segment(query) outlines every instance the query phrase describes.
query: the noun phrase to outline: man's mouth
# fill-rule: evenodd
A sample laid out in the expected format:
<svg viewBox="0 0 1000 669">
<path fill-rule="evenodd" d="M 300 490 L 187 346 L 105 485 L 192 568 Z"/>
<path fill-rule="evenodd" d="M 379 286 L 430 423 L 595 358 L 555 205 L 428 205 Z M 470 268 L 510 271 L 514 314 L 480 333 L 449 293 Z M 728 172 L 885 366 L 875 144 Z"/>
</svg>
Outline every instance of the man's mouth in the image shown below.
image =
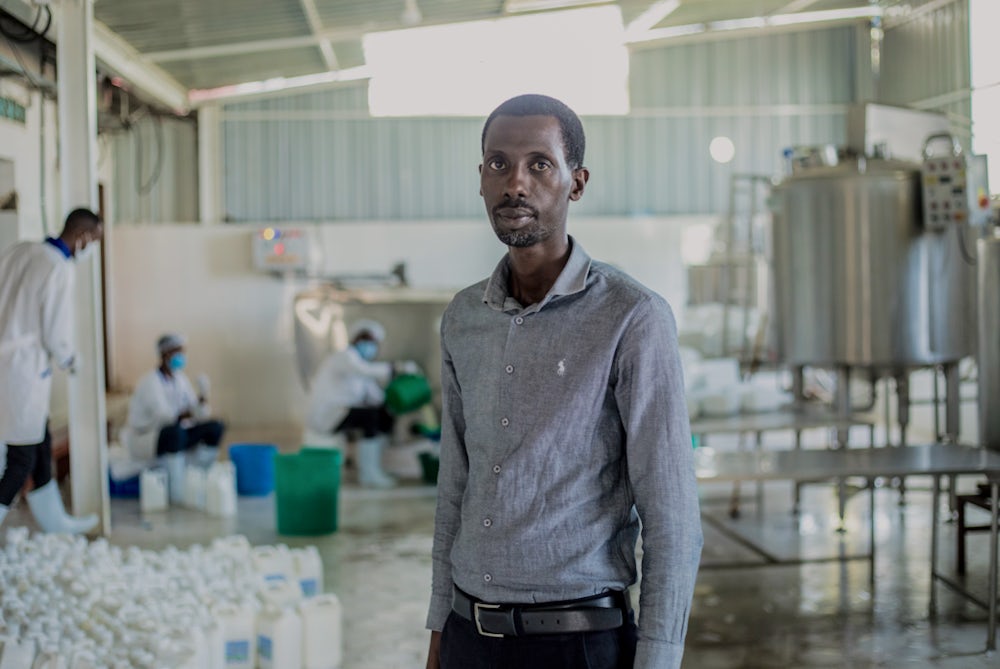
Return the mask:
<svg viewBox="0 0 1000 669">
<path fill-rule="evenodd" d="M 526 207 L 500 207 L 495 210 L 497 215 L 502 218 L 513 220 L 534 217 L 535 213 L 533 209 Z"/>
</svg>

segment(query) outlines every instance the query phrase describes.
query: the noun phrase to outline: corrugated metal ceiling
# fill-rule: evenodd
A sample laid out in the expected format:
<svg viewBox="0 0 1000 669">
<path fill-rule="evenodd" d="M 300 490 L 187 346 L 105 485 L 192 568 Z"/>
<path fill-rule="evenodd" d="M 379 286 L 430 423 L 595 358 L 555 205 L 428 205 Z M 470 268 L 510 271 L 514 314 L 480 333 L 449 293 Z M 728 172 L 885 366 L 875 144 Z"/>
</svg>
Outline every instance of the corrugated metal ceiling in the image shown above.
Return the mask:
<svg viewBox="0 0 1000 669">
<path fill-rule="evenodd" d="M 420 16 L 419 25 L 427 25 L 504 17 L 509 0 L 210 0 L 101 0 L 94 5 L 96 18 L 189 89 L 204 89 L 281 76 L 288 77 L 362 65 L 361 37 L 368 31 L 407 28 L 404 9 L 418 7 Z M 813 11 L 868 6 L 868 0 L 676 0 L 676 6 L 668 0 L 617 0 L 627 23 L 652 7 L 674 8 L 653 27 L 667 27 L 798 11 Z M 883 0 L 883 4 L 892 4 L 900 0 Z"/>
</svg>

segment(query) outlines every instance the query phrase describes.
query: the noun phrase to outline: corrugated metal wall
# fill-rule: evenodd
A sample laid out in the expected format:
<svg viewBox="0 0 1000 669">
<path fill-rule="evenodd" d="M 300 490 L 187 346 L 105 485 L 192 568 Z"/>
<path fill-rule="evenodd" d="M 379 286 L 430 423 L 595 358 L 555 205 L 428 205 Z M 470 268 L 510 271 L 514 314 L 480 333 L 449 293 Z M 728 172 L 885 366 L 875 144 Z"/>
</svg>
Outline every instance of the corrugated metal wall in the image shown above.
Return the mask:
<svg viewBox="0 0 1000 669">
<path fill-rule="evenodd" d="M 114 175 L 112 193 L 115 221 L 125 223 L 142 223 L 172 221 L 187 222 L 198 220 L 198 175 L 197 130 L 195 123 L 187 120 L 146 116 L 127 129 L 110 134 L 105 149 L 112 157 Z"/>
<path fill-rule="evenodd" d="M 942 0 L 925 0 L 913 5 L 913 17 L 898 24 L 888 23 L 882 49 L 882 69 L 878 87 L 880 100 L 887 103 L 947 113 L 952 120 L 954 131 L 967 142 L 971 125 L 971 73 L 969 59 L 969 0 L 953 0 L 942 4 Z"/>
<path fill-rule="evenodd" d="M 634 51 L 631 78 L 632 111 L 628 117 L 585 117 L 588 140 L 587 164 L 593 170 L 589 193 L 573 211 L 590 215 L 617 215 L 721 212 L 726 208 L 729 177 L 734 172 L 774 173 L 779 170 L 781 149 L 792 144 L 843 143 L 845 106 L 854 100 L 855 30 L 850 27 L 707 41 Z M 444 219 L 477 216 L 481 213 L 476 170 L 482 119 L 368 119 L 366 86 L 357 86 L 228 106 L 223 111 L 226 210 L 230 221 Z M 715 135 L 728 135 L 737 147 L 736 159 L 727 166 L 716 165 L 708 157 L 708 144 Z"/>
</svg>

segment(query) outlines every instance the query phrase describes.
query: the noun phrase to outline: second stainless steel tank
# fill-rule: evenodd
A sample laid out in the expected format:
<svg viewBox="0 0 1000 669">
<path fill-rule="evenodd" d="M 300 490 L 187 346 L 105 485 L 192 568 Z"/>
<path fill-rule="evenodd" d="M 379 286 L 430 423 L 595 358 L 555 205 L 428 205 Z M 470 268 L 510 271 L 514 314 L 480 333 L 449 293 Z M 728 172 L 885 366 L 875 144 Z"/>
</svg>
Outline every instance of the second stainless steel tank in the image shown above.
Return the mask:
<svg viewBox="0 0 1000 669">
<path fill-rule="evenodd" d="M 774 224 L 773 234 L 775 345 L 780 360 L 793 365 L 861 366 L 891 370 L 956 361 L 972 353 L 974 338 L 969 324 L 974 322 L 974 273 L 961 254 L 958 235 L 952 230 L 942 233 L 925 231 L 921 223 L 919 166 L 908 163 L 862 159 L 837 165 L 804 168 L 784 180 L 773 192 Z"/>
<path fill-rule="evenodd" d="M 980 443 L 991 450 L 1000 451 L 1000 365 L 1000 237 L 994 235 L 978 241 L 978 264 L 979 294 L 978 301 L 979 333 L 977 361 L 978 365 L 978 400 Z"/>
</svg>

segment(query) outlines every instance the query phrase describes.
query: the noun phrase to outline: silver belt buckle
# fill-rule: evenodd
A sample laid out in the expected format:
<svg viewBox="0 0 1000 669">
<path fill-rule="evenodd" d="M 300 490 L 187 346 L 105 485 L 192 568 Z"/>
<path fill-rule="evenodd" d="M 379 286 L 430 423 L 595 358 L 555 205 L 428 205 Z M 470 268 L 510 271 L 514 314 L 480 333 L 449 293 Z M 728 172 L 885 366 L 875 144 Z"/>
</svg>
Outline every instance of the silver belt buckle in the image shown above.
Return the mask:
<svg viewBox="0 0 1000 669">
<path fill-rule="evenodd" d="M 500 609 L 500 604 L 488 604 L 480 602 L 473 602 L 473 615 L 478 633 L 483 636 L 497 638 L 504 638 L 503 634 L 492 633 L 483 630 L 479 617 L 479 613 L 480 609 Z"/>
</svg>

